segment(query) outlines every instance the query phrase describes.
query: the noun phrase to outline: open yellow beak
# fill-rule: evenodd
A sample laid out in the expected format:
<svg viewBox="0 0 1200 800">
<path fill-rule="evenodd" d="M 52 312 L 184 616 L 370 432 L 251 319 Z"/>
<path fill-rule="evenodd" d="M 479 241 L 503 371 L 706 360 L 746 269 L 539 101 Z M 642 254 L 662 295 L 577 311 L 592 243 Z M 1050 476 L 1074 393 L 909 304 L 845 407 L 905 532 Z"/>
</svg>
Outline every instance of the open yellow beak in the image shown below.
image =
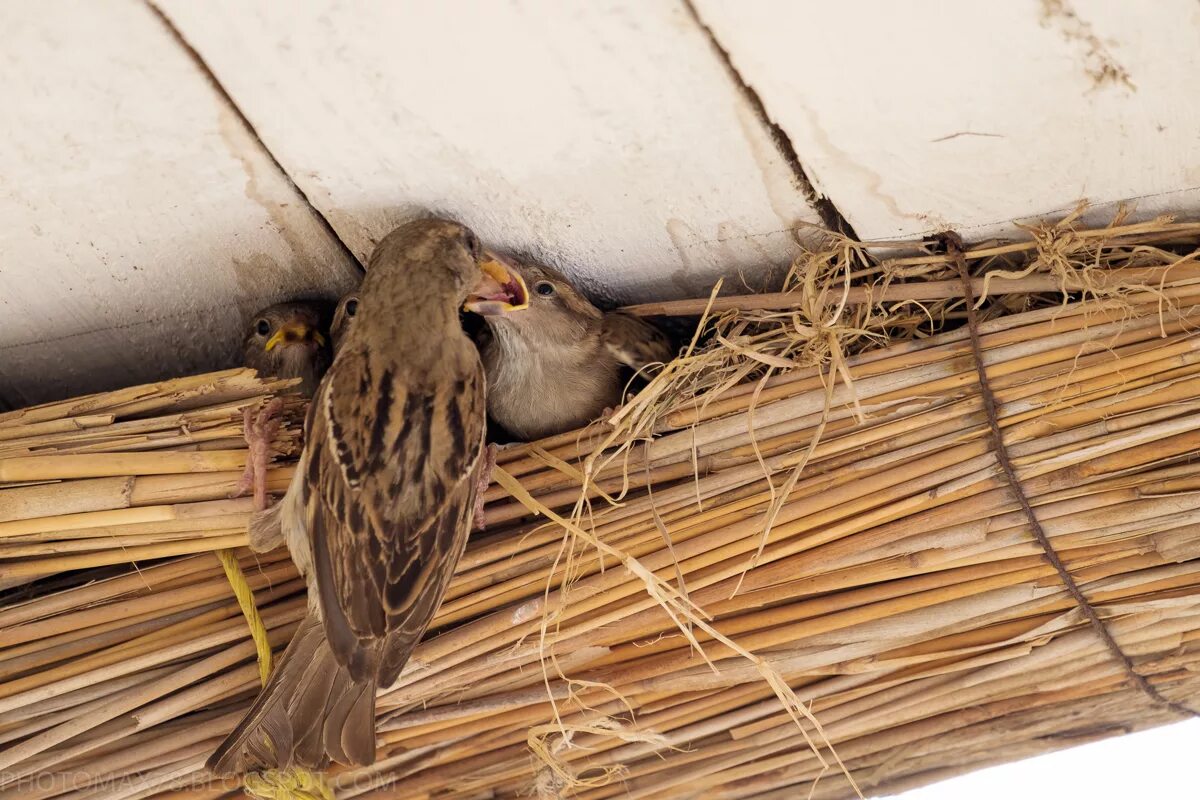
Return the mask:
<svg viewBox="0 0 1200 800">
<path fill-rule="evenodd" d="M 505 262 L 502 258 L 491 253 L 485 253 L 485 260 L 480 263 L 481 276 L 479 281 L 473 289 L 464 305 L 464 309 L 484 316 L 498 316 L 525 309 L 529 307 L 529 295 L 524 281 L 517 270 Z"/>
<path fill-rule="evenodd" d="M 276 347 L 281 345 L 313 341 L 321 346 L 325 346 L 325 337 L 318 331 L 298 321 L 281 325 L 267 341 L 264 347 L 265 351 L 270 352 Z"/>
</svg>

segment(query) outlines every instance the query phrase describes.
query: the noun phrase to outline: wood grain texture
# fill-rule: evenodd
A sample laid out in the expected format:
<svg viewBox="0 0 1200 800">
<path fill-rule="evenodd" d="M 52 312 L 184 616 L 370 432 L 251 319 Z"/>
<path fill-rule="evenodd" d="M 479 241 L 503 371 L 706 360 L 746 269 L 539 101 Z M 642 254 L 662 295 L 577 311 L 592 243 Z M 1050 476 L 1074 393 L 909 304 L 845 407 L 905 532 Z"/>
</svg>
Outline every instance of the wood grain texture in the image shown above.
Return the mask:
<svg viewBox="0 0 1200 800">
<path fill-rule="evenodd" d="M 298 5 L 271 2 L 155 0 L 226 87 L 274 154 L 360 258 L 398 222 L 429 209 L 446 213 L 472 225 L 485 240 L 561 268 L 595 296 L 627 300 L 706 293 L 714 277 L 787 261 L 793 253 L 793 225 L 816 220 L 790 167 L 704 33 L 681 3 L 664 0 L 591 3 L 530 0 L 504 3 L 464 0 L 443 3 L 322 0 Z"/>
<path fill-rule="evenodd" d="M 18 405 L 223 366 L 235 356 L 245 317 L 266 303 L 292 295 L 340 291 L 356 280 L 359 271 L 166 26 L 147 5 L 129 0 L 96 4 L 55 0 L 36 4 L 0 4 L 0 25 L 5 41 L 0 60 L 0 218 L 0 398 Z"/>
<path fill-rule="evenodd" d="M 1200 110 L 1190 101 L 1200 76 L 1200 6 L 1188 0 L 1140 4 L 1085 0 L 1041 0 L 879 3 L 868 0 L 800 4 L 783 0 L 696 0 L 697 10 L 747 82 L 759 93 L 770 116 L 785 129 L 811 179 L 865 238 L 921 236 L 951 226 L 976 240 L 1013 231 L 1010 221 L 1072 208 L 1083 197 L 1099 205 L 1134 198 L 1143 217 L 1168 208 L 1200 210 Z"/>
</svg>

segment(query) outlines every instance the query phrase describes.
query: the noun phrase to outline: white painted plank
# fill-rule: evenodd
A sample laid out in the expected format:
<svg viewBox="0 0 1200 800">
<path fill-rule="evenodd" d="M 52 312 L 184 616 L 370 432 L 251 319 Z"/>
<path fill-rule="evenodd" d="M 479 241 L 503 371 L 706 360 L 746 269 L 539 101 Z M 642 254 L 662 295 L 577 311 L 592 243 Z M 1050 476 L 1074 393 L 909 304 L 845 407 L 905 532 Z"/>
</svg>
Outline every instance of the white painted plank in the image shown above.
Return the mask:
<svg viewBox="0 0 1200 800">
<path fill-rule="evenodd" d="M 976 239 L 1013 231 L 1008 220 L 1069 209 L 1081 198 L 1104 204 L 1135 197 L 1142 216 L 1166 209 L 1200 210 L 1200 107 L 1193 101 L 1200 78 L 1200 7 L 1192 0 L 1128 3 L 1099 0 L 958 0 L 795 2 L 788 0 L 696 0 L 698 11 L 748 83 L 760 94 L 769 115 L 786 131 L 811 179 L 865 239 L 918 236 L 951 226 Z"/>
<path fill-rule="evenodd" d="M 133 0 L 87 3 L 52 0 L 43 3 L 0 3 L 0 94 L 6 106 L 0 117 L 0 355 L 0 397 L 16 405 L 226 365 L 242 336 L 243 317 L 269 301 L 299 293 L 349 287 L 359 272 L 152 8 Z"/>
<path fill-rule="evenodd" d="M 714 276 L 787 261 L 794 251 L 791 230 L 798 221 L 817 221 L 791 171 L 700 27 L 675 0 L 592 2 L 459 0 L 439 3 L 318 0 L 294 5 L 273 0 L 157 1 L 222 82 L 284 167 L 360 258 L 397 222 L 430 209 L 453 215 L 474 226 L 485 240 L 561 266 L 595 293 L 622 300 L 677 296 L 707 291 Z"/>
</svg>

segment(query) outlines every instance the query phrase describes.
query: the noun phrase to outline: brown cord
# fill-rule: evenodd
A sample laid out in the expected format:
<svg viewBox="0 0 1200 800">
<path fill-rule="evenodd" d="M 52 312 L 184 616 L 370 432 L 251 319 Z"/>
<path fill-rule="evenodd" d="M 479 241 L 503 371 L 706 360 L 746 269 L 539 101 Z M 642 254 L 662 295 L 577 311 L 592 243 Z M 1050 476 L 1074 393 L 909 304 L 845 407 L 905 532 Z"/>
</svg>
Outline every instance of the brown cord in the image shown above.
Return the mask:
<svg viewBox="0 0 1200 800">
<path fill-rule="evenodd" d="M 1004 442 L 999 422 L 997 402 L 991 388 L 984 364 L 974 297 L 964 256 L 961 238 L 953 231 L 939 235 L 957 269 L 967 303 L 966 307 L 968 331 L 984 409 L 988 418 L 992 448 L 1011 488 L 1029 523 L 1034 536 L 1043 551 L 1046 560 L 1050 563 L 1088 621 L 1111 653 L 1123 666 L 1131 682 L 1155 702 L 1181 715 L 1200 716 L 1198 712 L 1164 697 L 1146 677 L 1137 672 L 1131 658 L 1124 653 L 1066 568 L 1037 518 L 1020 482 Z"/>
</svg>

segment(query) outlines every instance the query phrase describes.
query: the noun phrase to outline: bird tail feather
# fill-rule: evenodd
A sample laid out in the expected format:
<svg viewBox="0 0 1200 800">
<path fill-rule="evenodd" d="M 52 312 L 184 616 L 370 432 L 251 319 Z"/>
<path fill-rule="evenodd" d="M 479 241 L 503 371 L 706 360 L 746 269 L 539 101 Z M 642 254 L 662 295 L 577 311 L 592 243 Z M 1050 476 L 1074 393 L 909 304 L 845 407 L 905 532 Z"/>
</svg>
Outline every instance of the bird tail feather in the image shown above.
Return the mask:
<svg viewBox="0 0 1200 800">
<path fill-rule="evenodd" d="M 223 741 L 207 762 L 214 775 L 231 776 L 248 772 L 297 766 L 315 770 L 325 770 L 331 759 L 347 765 L 372 764 L 375 754 L 375 680 L 356 682 L 335 659 L 324 634 L 321 619 L 309 611 L 261 693 L 235 730 Z"/>
</svg>

